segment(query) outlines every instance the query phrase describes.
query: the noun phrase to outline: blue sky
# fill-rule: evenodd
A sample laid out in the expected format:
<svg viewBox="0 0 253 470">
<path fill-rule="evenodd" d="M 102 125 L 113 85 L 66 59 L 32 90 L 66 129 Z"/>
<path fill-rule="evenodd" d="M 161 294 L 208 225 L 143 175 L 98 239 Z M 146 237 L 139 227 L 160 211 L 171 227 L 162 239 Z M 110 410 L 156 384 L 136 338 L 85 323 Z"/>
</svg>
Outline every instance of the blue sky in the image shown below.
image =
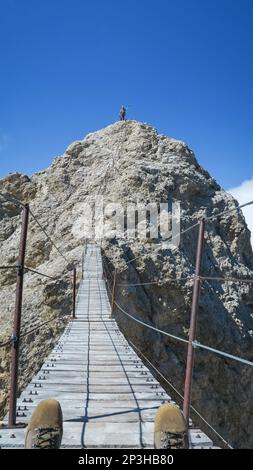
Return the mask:
<svg viewBox="0 0 253 470">
<path fill-rule="evenodd" d="M 0 50 L 1 54 L 0 95 L 0 178 L 12 170 L 30 174 L 48 166 L 54 157 L 61 154 L 69 143 L 117 120 L 119 107 L 123 103 L 129 106 L 129 117 L 150 123 L 160 132 L 185 141 L 193 148 L 200 162 L 226 190 L 253 178 L 252 138 L 253 88 L 253 30 L 252 26 L 253 0 L 42 0 L 0 0 Z"/>
</svg>

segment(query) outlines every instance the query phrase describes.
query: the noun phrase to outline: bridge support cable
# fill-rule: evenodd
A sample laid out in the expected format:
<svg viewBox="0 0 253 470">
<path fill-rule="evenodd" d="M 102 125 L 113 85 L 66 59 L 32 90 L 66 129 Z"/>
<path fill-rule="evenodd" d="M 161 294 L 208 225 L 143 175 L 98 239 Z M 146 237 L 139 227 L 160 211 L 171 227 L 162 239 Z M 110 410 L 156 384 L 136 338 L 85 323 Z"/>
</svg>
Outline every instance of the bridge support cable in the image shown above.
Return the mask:
<svg viewBox="0 0 253 470">
<path fill-rule="evenodd" d="M 10 389 L 8 424 L 8 428 L 22 427 L 23 423 L 16 423 L 16 416 L 18 385 L 19 357 L 20 339 L 29 335 L 48 323 L 56 320 L 58 315 L 25 332 L 21 332 L 21 323 L 23 296 L 24 274 L 28 272 L 56 281 L 60 280 L 62 277 L 54 277 L 38 271 L 25 265 L 25 260 L 27 243 L 28 227 L 29 220 L 32 217 L 49 240 L 59 254 L 68 262 L 67 258 L 62 253 L 33 213 L 32 212 L 28 204 L 25 204 L 10 195 L 8 197 L 0 192 L 0 194 L 7 202 L 11 202 L 21 207 L 22 211 L 21 232 L 19 244 L 19 252 L 17 266 L 0 266 L 1 270 L 15 269 L 17 272 L 16 276 L 15 305 L 13 329 L 13 333 L 7 341 L 0 343 L 0 348 L 11 346 L 11 366 Z M 74 316 L 76 297 L 76 269 L 74 266 L 73 275 L 73 314 Z M 65 317 L 60 319 L 65 321 Z"/>
<path fill-rule="evenodd" d="M 129 342 L 133 347 L 144 359 L 151 367 L 168 385 L 177 395 L 183 402 L 184 397 L 177 389 L 161 372 L 146 356 L 131 340 L 128 340 Z M 204 424 L 208 426 L 211 431 L 219 438 L 224 445 L 230 449 L 234 449 L 217 430 L 213 428 L 213 427 L 199 412 L 194 406 L 190 405 L 190 409 L 202 420 Z"/>
<path fill-rule="evenodd" d="M 196 340 L 191 342 L 194 349 L 198 348 L 199 349 L 207 350 L 213 353 L 224 357 L 225 358 L 234 360 L 242 364 L 247 365 L 253 367 L 253 362 L 240 357 L 228 353 L 211 347 L 203 344 Z M 148 324 L 126 312 L 119 303 L 115 300 L 115 304 L 118 308 L 118 310 L 131 319 L 145 327 L 149 328 L 170 338 L 177 341 L 187 344 L 189 344 L 189 340 L 184 339 L 182 338 L 160 329 Z"/>
</svg>

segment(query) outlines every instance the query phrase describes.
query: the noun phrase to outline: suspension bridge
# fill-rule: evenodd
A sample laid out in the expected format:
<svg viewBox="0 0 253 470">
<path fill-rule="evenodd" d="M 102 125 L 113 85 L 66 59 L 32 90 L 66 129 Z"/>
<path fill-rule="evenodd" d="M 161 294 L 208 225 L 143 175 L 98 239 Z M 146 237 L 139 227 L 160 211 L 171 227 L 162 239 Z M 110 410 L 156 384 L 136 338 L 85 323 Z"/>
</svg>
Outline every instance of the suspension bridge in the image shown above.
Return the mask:
<svg viewBox="0 0 253 470">
<path fill-rule="evenodd" d="M 70 321 L 56 346 L 47 358 L 42 367 L 19 397 L 17 403 L 17 419 L 27 423 L 35 407 L 42 399 L 53 398 L 59 401 L 63 410 L 64 428 L 62 447 L 71 448 L 152 448 L 154 436 L 154 417 L 159 406 L 165 402 L 173 402 L 171 398 L 164 390 L 121 333 L 115 320 L 111 318 L 111 308 L 103 275 L 101 251 L 99 245 L 88 245 L 83 265 L 83 275 L 78 292 L 75 319 Z M 2 448 L 22 448 L 24 444 L 24 428 L 4 429 L 0 431 L 0 444 Z M 192 448 L 212 448 L 213 443 L 201 430 L 192 428 L 190 432 L 190 444 Z M 8 414 L 3 422 L 8 424 Z"/>
<path fill-rule="evenodd" d="M 201 261 L 203 252 L 205 223 L 208 219 L 202 220 L 185 229 L 182 234 L 199 225 L 195 275 L 191 277 L 193 281 L 193 295 L 189 339 L 181 338 L 142 321 L 133 316 L 115 301 L 116 270 L 108 283 L 108 270 L 99 246 L 92 243 L 85 246 L 80 284 L 76 297 L 76 266 L 73 270 L 73 313 L 62 335 L 42 366 L 18 397 L 18 371 L 20 339 L 30 333 L 21 331 L 23 280 L 26 271 L 30 271 L 37 275 L 54 278 L 25 266 L 25 258 L 29 213 L 57 251 L 67 263 L 66 257 L 53 241 L 29 207 L 11 196 L 11 201 L 23 207 L 23 212 L 18 262 L 16 266 L 0 266 L 1 269 L 17 269 L 16 297 L 13 334 L 8 341 L 0 343 L 0 347 L 11 347 L 12 352 L 10 382 L 10 394 L 9 411 L 0 427 L 0 448 L 24 448 L 24 430 L 35 407 L 42 399 L 53 398 L 59 401 L 63 410 L 64 428 L 62 448 L 153 448 L 155 414 L 160 405 L 165 402 L 175 403 L 158 381 L 158 377 L 172 389 L 183 402 L 183 410 L 189 429 L 190 449 L 215 448 L 212 441 L 207 435 L 194 425 L 190 418 L 190 411 L 194 412 L 211 432 L 228 448 L 233 448 L 191 404 L 192 377 L 194 366 L 194 349 L 201 348 L 219 356 L 252 367 L 253 363 L 248 360 L 200 343 L 196 339 L 197 316 L 201 282 L 212 281 L 253 284 L 253 279 L 218 278 L 201 276 Z M 123 336 L 112 314 L 115 304 L 119 312 L 133 321 L 173 339 L 187 344 L 188 350 L 187 354 L 184 395 L 180 394 L 173 385 L 132 342 Z M 39 330 L 43 325 L 56 319 L 54 317 L 29 331 Z M 127 262 L 136 261 L 138 256 Z M 112 296 L 109 302 L 108 292 Z M 241 207 L 253 204 L 250 202 Z"/>
</svg>

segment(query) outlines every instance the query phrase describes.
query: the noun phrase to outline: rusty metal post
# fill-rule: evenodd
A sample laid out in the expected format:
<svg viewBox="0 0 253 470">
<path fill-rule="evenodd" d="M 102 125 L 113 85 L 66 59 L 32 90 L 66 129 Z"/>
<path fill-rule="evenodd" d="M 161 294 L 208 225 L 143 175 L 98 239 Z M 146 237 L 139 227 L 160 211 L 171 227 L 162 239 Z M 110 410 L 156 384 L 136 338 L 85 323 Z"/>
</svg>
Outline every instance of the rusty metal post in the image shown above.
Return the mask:
<svg viewBox="0 0 253 470">
<path fill-rule="evenodd" d="M 101 252 L 102 254 L 102 273 L 104 279 L 105 277 L 105 270 L 104 263 L 103 252 Z"/>
<path fill-rule="evenodd" d="M 201 284 L 200 277 L 203 252 L 204 243 L 205 221 L 206 220 L 202 219 L 199 227 L 198 242 L 196 258 L 195 277 L 193 289 L 190 326 L 189 335 L 189 340 L 187 356 L 186 372 L 185 381 L 184 394 L 183 411 L 186 421 L 188 427 L 189 425 L 190 408 L 191 402 L 192 382 L 194 363 L 194 348 L 192 343 L 196 338 L 196 333 L 197 319 L 199 307 L 200 286 Z"/>
<path fill-rule="evenodd" d="M 76 309 L 76 268 L 74 268 L 73 271 L 73 301 L 72 318 L 75 319 L 76 317 L 75 313 Z"/>
<path fill-rule="evenodd" d="M 82 257 L 82 276 L 81 277 L 83 281 L 84 278 L 84 261 L 85 255 L 83 250 Z"/>
<path fill-rule="evenodd" d="M 11 363 L 11 370 L 10 393 L 9 416 L 8 426 L 16 426 L 16 408 L 18 388 L 18 372 L 20 337 L 21 319 L 22 309 L 23 287 L 24 269 L 26 249 L 27 236 L 29 216 L 29 204 L 26 204 L 23 210 L 20 242 L 18 264 L 17 270 L 16 287 L 15 314 L 14 318 L 13 337 Z"/>
<path fill-rule="evenodd" d="M 84 268 L 85 258 L 87 250 L 87 242 L 86 240 L 84 247 L 82 257 L 82 279 L 84 279 Z"/>
<path fill-rule="evenodd" d="M 115 303 L 115 293 L 116 285 L 117 273 L 117 269 L 115 268 L 114 272 L 113 283 L 112 292 L 111 309 L 111 316 L 113 316 L 114 309 Z"/>
</svg>

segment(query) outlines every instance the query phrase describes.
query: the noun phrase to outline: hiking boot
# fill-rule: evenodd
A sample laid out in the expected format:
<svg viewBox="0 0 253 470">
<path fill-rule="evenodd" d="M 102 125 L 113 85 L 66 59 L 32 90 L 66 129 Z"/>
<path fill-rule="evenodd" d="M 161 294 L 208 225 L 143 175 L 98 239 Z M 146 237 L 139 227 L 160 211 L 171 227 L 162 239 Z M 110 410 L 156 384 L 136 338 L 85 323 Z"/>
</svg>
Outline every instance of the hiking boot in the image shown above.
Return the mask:
<svg viewBox="0 0 253 470">
<path fill-rule="evenodd" d="M 60 448 L 63 431 L 63 420 L 61 407 L 58 401 L 52 399 L 48 399 L 40 402 L 34 411 L 28 424 L 25 440 L 25 448 L 30 449 L 56 449 Z"/>
<path fill-rule="evenodd" d="M 185 418 L 184 418 L 183 414 L 178 406 L 171 404 L 167 403 L 160 406 L 157 412 L 155 420 L 154 445 L 155 449 L 184 449 L 188 448 L 188 436 Z"/>
</svg>

